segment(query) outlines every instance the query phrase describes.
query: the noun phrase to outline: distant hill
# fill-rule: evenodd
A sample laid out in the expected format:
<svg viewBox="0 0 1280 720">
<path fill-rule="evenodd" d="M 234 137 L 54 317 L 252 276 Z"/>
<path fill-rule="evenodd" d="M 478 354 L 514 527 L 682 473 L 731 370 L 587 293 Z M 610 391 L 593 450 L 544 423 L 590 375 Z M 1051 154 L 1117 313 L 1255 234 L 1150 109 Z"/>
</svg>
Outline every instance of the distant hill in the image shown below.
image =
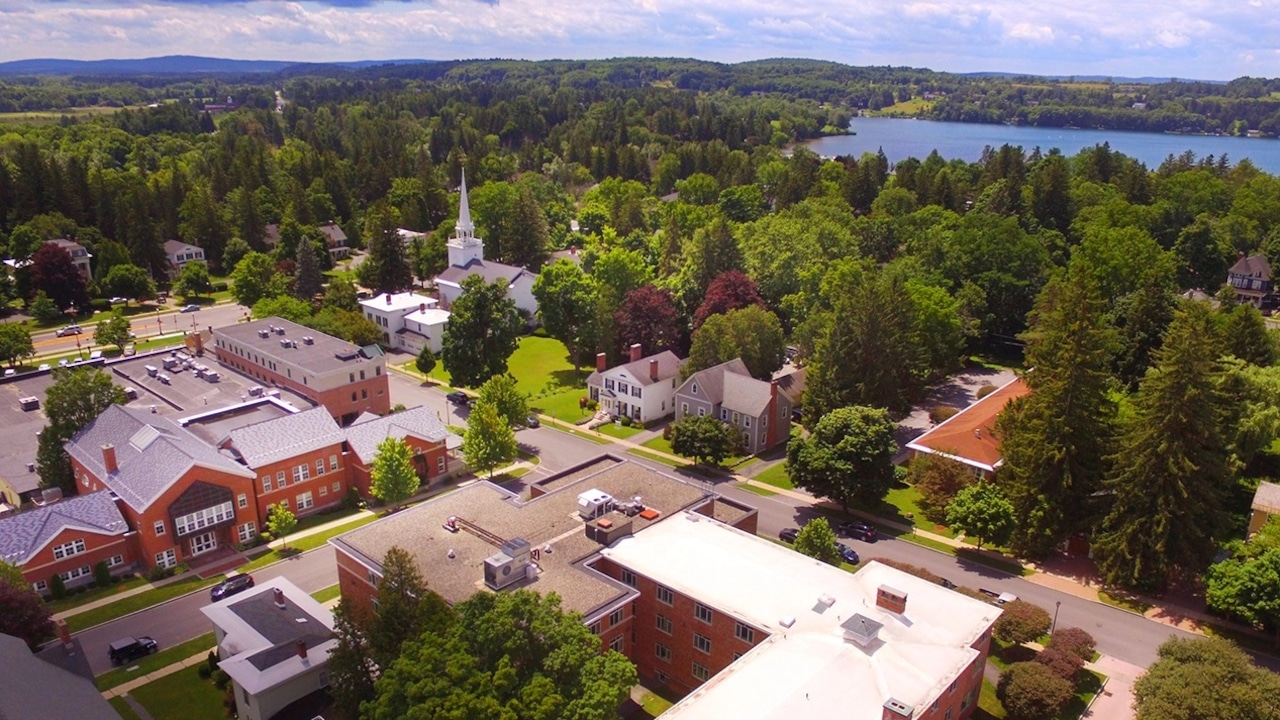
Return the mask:
<svg viewBox="0 0 1280 720">
<path fill-rule="evenodd" d="M 237 60 L 181 55 L 136 59 L 113 59 L 86 61 L 61 59 L 34 59 L 0 62 L 0 76 L 29 75 L 178 75 L 201 74 L 269 74 L 306 68 L 334 67 L 354 70 L 383 65 L 421 64 L 433 61 L 418 59 L 372 60 L 325 63 L 303 63 L 291 61 L 259 60 Z"/>
<path fill-rule="evenodd" d="M 1095 82 L 1111 82 L 1125 84 L 1135 84 L 1156 85 L 1175 81 L 1186 82 L 1195 82 L 1213 84 L 1226 84 L 1227 81 L 1149 76 L 1139 77 L 1107 76 L 1099 75 L 1040 75 L 1025 73 L 1014 73 L 994 71 L 962 73 L 966 77 L 987 77 L 1004 79 L 1023 78 L 1039 78 L 1056 81 Z"/>
</svg>

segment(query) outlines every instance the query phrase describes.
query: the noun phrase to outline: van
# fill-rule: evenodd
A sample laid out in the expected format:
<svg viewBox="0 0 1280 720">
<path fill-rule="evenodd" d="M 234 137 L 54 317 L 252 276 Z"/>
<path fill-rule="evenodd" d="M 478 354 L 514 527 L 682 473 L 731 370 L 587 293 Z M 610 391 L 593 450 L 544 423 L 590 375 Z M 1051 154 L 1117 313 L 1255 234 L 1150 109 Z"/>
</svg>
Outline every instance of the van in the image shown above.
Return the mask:
<svg viewBox="0 0 1280 720">
<path fill-rule="evenodd" d="M 158 367 L 151 365 L 146 365 L 145 369 L 149 377 L 156 377 L 158 373 Z"/>
<path fill-rule="evenodd" d="M 220 374 L 216 371 L 210 371 L 204 375 L 204 379 L 210 383 L 217 383 L 220 379 Z"/>
</svg>

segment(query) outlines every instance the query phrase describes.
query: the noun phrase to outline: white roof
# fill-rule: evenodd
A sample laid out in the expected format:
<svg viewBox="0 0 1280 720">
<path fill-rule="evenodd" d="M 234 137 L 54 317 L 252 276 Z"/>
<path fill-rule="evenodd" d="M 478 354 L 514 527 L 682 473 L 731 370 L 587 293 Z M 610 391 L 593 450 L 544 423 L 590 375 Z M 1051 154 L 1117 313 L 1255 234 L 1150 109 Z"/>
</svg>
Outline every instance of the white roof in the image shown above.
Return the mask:
<svg viewBox="0 0 1280 720">
<path fill-rule="evenodd" d="M 388 302 L 388 293 L 379 294 L 369 299 L 360 301 L 361 306 L 371 311 L 385 313 L 400 313 L 410 310 L 417 310 L 421 304 L 426 304 L 429 308 L 436 305 L 438 301 L 436 299 L 410 292 L 390 294 L 390 302 Z"/>
<path fill-rule="evenodd" d="M 406 315 L 404 319 L 410 321 L 421 323 L 425 325 L 435 325 L 447 323 L 450 317 L 450 312 L 442 309 L 432 307 L 428 307 L 425 311 L 416 310 Z"/>
<path fill-rule="evenodd" d="M 601 553 L 614 561 L 719 611 L 768 632 L 769 637 L 664 714 L 679 718 L 728 718 L 837 717 L 850 720 L 881 720 L 884 703 L 891 699 L 925 710 L 980 654 L 971 647 L 1000 615 L 998 608 L 873 561 L 852 574 L 716 521 L 686 512 L 621 540 Z M 877 641 L 864 648 L 847 639 L 841 625 L 857 614 L 879 626 Z M 901 616 L 876 606 L 877 589 L 887 585 L 907 595 L 906 613 Z"/>
</svg>

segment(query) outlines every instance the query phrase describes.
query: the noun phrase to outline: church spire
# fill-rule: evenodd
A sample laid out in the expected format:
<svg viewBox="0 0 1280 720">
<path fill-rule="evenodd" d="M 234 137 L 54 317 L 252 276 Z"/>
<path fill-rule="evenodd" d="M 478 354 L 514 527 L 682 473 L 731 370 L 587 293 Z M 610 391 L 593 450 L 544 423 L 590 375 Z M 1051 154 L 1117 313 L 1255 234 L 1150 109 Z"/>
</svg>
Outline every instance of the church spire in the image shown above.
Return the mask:
<svg viewBox="0 0 1280 720">
<path fill-rule="evenodd" d="M 455 228 L 458 238 L 468 238 L 472 236 L 475 228 L 470 215 L 468 196 L 465 178 L 465 168 L 462 168 L 461 182 L 459 216 Z"/>
</svg>

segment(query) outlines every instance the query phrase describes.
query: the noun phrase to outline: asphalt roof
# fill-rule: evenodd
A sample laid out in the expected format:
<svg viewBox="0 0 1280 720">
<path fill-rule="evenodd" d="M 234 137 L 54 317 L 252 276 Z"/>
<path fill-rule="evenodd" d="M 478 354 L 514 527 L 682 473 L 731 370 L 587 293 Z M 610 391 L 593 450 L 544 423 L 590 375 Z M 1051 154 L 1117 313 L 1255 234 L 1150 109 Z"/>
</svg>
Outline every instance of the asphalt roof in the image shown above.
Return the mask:
<svg viewBox="0 0 1280 720">
<path fill-rule="evenodd" d="M 21 565 L 35 552 L 42 548 L 65 528 L 69 527 L 106 535 L 119 535 L 128 531 L 128 527 L 114 500 L 104 491 L 64 499 L 44 506 L 35 508 L 0 519 L 0 558 L 11 564 Z"/>
<path fill-rule="evenodd" d="M 435 413 L 424 406 L 420 406 L 380 417 L 362 413 L 351 426 L 345 428 L 346 438 L 351 449 L 363 463 L 370 463 L 376 453 L 378 444 L 389 437 L 403 438 L 407 436 L 414 436 L 430 442 L 445 441 L 448 447 L 456 447 L 460 442 L 460 438 L 449 431 Z"/>
<path fill-rule="evenodd" d="M 740 357 L 694 373 L 678 388 L 677 395 L 685 395 L 714 404 L 718 404 L 730 410 L 757 416 L 767 410 L 771 397 L 771 383 L 753 378 Z M 691 392 L 694 384 L 698 385 L 699 391 L 696 395 Z"/>
<path fill-rule="evenodd" d="M 1252 277 L 1256 277 L 1265 280 L 1271 280 L 1271 269 L 1268 261 L 1265 255 L 1259 254 L 1241 258 L 1228 270 L 1230 274 L 1242 275 Z"/>
<path fill-rule="evenodd" d="M 224 337 L 248 348 L 261 355 L 280 362 L 315 373 L 325 373 L 340 369 L 353 369 L 372 357 L 371 353 L 346 341 L 275 316 L 252 322 L 227 325 L 213 330 L 214 338 Z M 259 330 L 267 330 L 273 327 L 284 330 L 283 335 L 272 332 L 265 337 L 260 337 Z M 297 342 L 297 347 L 282 347 L 281 341 L 286 339 Z M 312 337 L 312 344 L 308 345 L 303 339 Z"/>
<path fill-rule="evenodd" d="M 255 468 L 342 442 L 344 434 L 325 407 L 320 406 L 305 411 L 237 428 L 230 431 L 231 446 L 238 452 L 248 466 Z"/>
<path fill-rule="evenodd" d="M 462 280 L 472 275 L 479 275 L 489 284 L 501 279 L 506 282 L 509 287 L 524 275 L 532 277 L 539 274 L 527 269 L 495 262 L 478 259 L 473 259 L 463 266 L 450 266 L 437 276 L 436 281 L 460 286 Z"/>
<path fill-rule="evenodd" d="M 658 363 L 658 382 L 665 381 L 678 376 L 684 361 L 668 349 L 662 352 L 644 357 L 638 360 L 606 369 L 605 373 L 594 371 L 587 378 L 588 384 L 600 385 L 600 379 L 603 375 L 620 369 L 630 376 L 634 381 L 646 386 L 654 383 L 650 375 L 650 361 L 656 359 Z"/>
<path fill-rule="evenodd" d="M 1002 459 L 999 439 L 994 433 L 995 422 L 1011 400 L 1030 394 L 1030 388 L 1020 376 L 1013 380 L 912 441 L 907 447 L 919 451 L 937 453 L 986 470 L 993 470 Z"/>
<path fill-rule="evenodd" d="M 165 416 L 125 407 L 112 405 L 64 445 L 67 452 L 87 468 L 132 508 L 141 511 L 157 498 L 193 465 L 199 465 L 246 477 L 255 477 L 253 473 L 202 440 L 196 435 Z M 103 463 L 102 445 L 114 445 L 117 461 L 118 472 L 108 474 Z"/>
<path fill-rule="evenodd" d="M 0 679 L 0 718 L 7 720 L 47 720 L 51 718 L 74 718 L 78 720 L 119 720 L 119 716 L 91 682 L 32 654 L 24 641 L 10 635 L 0 634 Z"/>
<path fill-rule="evenodd" d="M 1265 481 L 1261 481 L 1256 491 L 1251 505 L 1252 509 L 1265 511 L 1274 514 L 1280 514 L 1280 484 Z"/>
</svg>

